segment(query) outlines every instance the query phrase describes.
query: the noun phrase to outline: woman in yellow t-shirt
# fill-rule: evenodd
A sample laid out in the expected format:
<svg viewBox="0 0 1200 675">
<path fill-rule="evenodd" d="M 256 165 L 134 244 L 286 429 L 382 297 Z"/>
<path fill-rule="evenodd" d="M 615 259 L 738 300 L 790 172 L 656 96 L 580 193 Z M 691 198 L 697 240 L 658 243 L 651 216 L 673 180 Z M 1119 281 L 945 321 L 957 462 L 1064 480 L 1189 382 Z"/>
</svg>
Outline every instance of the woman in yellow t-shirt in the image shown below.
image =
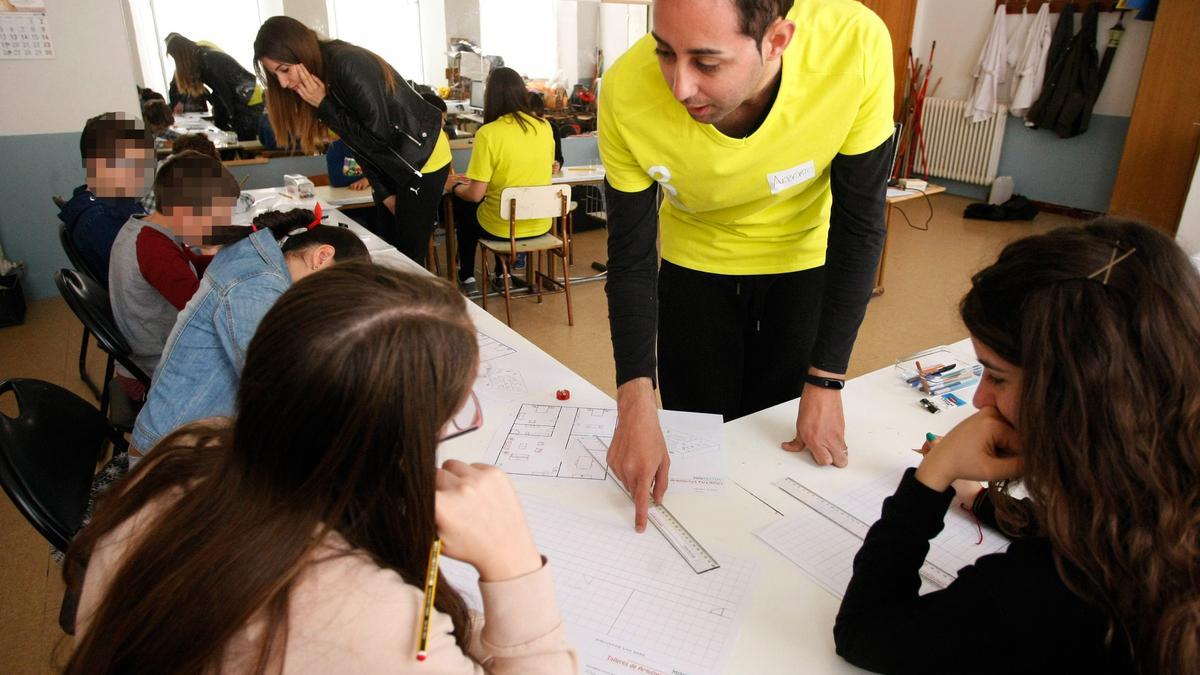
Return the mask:
<svg viewBox="0 0 1200 675">
<path fill-rule="evenodd" d="M 505 187 L 550 185 L 554 157 L 554 134 L 548 122 L 533 112 L 530 95 L 520 75 L 510 68 L 497 68 L 488 78 L 484 106 L 484 124 L 477 132 L 470 162 L 463 182 L 453 186 L 456 229 L 459 245 L 459 279 L 464 286 L 474 283 L 475 249 L 479 238 L 509 240 L 509 221 L 500 217 L 500 196 Z M 517 239 L 541 236 L 551 228 L 551 219 L 531 219 L 516 222 L 515 233 Z"/>
</svg>

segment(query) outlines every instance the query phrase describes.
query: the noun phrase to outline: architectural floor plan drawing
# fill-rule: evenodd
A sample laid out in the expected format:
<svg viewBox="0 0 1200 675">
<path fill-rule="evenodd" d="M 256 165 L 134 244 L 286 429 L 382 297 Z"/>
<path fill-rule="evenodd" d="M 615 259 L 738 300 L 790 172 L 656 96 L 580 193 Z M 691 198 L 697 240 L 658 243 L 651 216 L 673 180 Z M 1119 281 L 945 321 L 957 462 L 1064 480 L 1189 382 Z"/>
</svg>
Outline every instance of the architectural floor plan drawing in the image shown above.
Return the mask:
<svg viewBox="0 0 1200 675">
<path fill-rule="evenodd" d="M 607 523 L 540 498 L 522 495 L 523 508 L 539 550 L 552 561 L 559 607 L 586 675 L 641 673 L 708 675 L 723 672 L 755 584 L 756 568 L 751 560 L 720 551 L 721 568 L 697 576 L 663 538 L 641 536 L 626 526 Z M 477 574 L 471 566 L 443 557 L 441 572 L 476 610 L 482 607 Z"/>
<path fill-rule="evenodd" d="M 492 462 L 510 474 L 566 479 L 604 481 L 608 468 L 602 463 L 612 440 L 617 421 L 616 409 L 524 403 L 506 423 L 493 441 L 489 454 Z M 721 444 L 721 416 L 660 410 L 663 431 L 671 461 L 671 487 L 704 494 L 721 494 L 725 486 L 725 459 Z"/>
<path fill-rule="evenodd" d="M 501 342 L 481 332 L 477 332 L 477 334 L 480 350 L 480 361 L 484 362 L 514 353 L 517 351 Z"/>
</svg>

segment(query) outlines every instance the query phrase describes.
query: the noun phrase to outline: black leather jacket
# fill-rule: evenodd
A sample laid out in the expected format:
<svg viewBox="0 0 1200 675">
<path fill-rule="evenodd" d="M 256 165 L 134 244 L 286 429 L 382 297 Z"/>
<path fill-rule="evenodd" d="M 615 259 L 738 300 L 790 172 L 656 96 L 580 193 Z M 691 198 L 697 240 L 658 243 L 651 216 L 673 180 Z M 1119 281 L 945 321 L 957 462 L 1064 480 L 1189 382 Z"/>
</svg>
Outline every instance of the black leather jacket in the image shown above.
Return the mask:
<svg viewBox="0 0 1200 675">
<path fill-rule="evenodd" d="M 379 202 L 409 185 L 413 179 L 422 176 L 420 170 L 433 151 L 441 125 L 441 111 L 428 103 L 393 69 L 396 87 L 393 93 L 388 92 L 379 64 L 374 55 L 366 50 L 338 40 L 321 43 L 326 95 L 316 112 L 329 128 L 338 134 L 355 156 L 372 186 L 375 200 Z"/>
</svg>

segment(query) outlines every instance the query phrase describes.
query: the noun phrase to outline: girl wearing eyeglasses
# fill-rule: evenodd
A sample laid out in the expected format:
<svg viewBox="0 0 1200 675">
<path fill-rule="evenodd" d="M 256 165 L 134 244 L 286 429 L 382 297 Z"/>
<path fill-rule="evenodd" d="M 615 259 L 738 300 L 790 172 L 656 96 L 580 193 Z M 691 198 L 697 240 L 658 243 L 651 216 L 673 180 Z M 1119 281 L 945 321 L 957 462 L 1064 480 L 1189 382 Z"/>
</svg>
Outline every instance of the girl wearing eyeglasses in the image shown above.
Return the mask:
<svg viewBox="0 0 1200 675">
<path fill-rule="evenodd" d="M 439 440 L 476 429 L 483 421 L 470 391 L 478 366 L 478 342 L 461 295 L 447 282 L 351 260 L 296 282 L 267 313 L 249 345 L 238 391 L 236 418 L 204 420 L 168 435 L 127 478 L 102 496 L 95 518 L 74 540 L 63 572 L 70 588 L 81 591 L 76 622 L 76 648 L 65 670 L 69 673 L 163 672 L 574 673 L 577 657 L 566 641 L 548 563 L 537 552 L 514 491 L 499 468 L 452 461 L 436 466 Z M 439 578 L 425 662 L 416 657 L 430 547 L 440 537 L 442 553 L 477 567 L 484 607 L 482 625 L 471 621 L 461 596 Z"/>
</svg>

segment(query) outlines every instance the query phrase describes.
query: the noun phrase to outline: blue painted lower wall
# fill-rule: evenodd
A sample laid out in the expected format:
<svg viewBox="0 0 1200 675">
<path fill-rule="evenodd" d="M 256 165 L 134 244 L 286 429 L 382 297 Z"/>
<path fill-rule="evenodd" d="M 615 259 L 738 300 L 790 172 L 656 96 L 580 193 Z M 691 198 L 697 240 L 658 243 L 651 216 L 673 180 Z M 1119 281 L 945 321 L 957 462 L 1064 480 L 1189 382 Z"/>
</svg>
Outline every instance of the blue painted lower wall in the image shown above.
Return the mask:
<svg viewBox="0 0 1200 675">
<path fill-rule="evenodd" d="M 40 298 L 57 296 L 52 276 L 54 271 L 69 264 L 57 239 L 57 210 L 50 199 L 52 195 L 68 196 L 85 178 L 78 156 L 78 133 L 19 136 L 0 136 L 0 181 L 0 242 L 8 258 L 26 262 L 27 272 L 24 283 L 28 297 Z M 1130 118 L 1098 115 L 1093 117 L 1088 133 L 1072 139 L 1060 139 L 1050 131 L 1026 129 L 1020 119 L 1008 117 L 998 175 L 1013 175 L 1016 191 L 1034 200 L 1101 212 L 1107 211 Z M 234 167 L 230 170 L 240 180 L 248 175 L 247 189 L 280 185 L 285 173 L 312 175 L 326 173 L 324 157 L 276 157 L 263 164 Z M 564 138 L 563 149 L 566 165 L 599 164 L 600 160 L 595 136 Z M 986 187 L 935 179 L 952 193 L 984 201 L 990 190 Z M 458 172 L 466 171 L 470 149 L 454 151 L 454 165 Z"/>
<path fill-rule="evenodd" d="M 53 281 L 53 272 L 70 265 L 58 239 L 57 209 L 50 198 L 54 195 L 69 197 L 75 187 L 85 182 L 85 173 L 81 165 L 78 133 L 0 136 L 0 189 L 0 245 L 9 259 L 26 263 L 26 275 L 22 281 L 27 296 L 32 299 L 56 297 L 58 293 Z M 281 185 L 283 174 L 296 173 L 311 175 L 327 173 L 324 157 L 276 157 L 263 164 L 232 167 L 231 172 L 240 180 L 248 175 L 246 189 Z"/>
<path fill-rule="evenodd" d="M 1036 201 L 1101 212 L 1107 212 L 1129 125 L 1129 117 L 1094 115 L 1085 134 L 1069 139 L 1061 139 L 1050 130 L 1026 128 L 1022 120 L 1008 116 L 998 171 L 999 176 L 1012 176 L 1016 192 Z M 933 179 L 939 184 L 945 185 L 950 193 L 986 201 L 990 188 L 942 179 Z"/>
</svg>

